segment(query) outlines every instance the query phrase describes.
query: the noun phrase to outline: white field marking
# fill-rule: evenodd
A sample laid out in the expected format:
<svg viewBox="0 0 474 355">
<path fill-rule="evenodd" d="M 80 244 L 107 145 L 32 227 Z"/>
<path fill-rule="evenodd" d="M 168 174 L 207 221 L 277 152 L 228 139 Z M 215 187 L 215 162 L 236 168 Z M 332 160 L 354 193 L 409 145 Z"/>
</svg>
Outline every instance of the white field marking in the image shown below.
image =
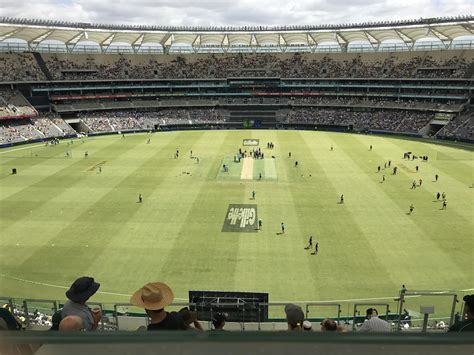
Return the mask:
<svg viewBox="0 0 474 355">
<path fill-rule="evenodd" d="M 253 178 L 254 159 L 249 157 L 243 159 L 243 162 L 241 170 L 241 180 L 252 180 Z"/>
<path fill-rule="evenodd" d="M 65 289 L 69 289 L 69 287 L 67 286 L 56 285 L 29 280 L 14 277 L 3 274 L 0 273 L 0 277 L 7 278 L 16 281 L 34 284 L 47 287 L 51 287 Z M 351 299 L 333 300 L 317 301 L 320 302 L 344 302 L 365 301 L 382 300 L 398 298 L 397 296 L 392 296 L 390 297 L 367 298 Z M 96 293 L 111 295 L 123 296 L 128 297 L 132 296 L 129 294 L 116 293 L 112 292 L 99 291 Z M 296 301 L 273 301 L 279 303 L 310 303 L 316 301 Z M 469 289 L 459 290 L 452 290 L 454 291 L 465 292 L 474 290 L 474 288 Z M 410 296 L 406 296 L 405 298 L 410 298 L 421 297 L 421 295 L 414 295 Z M 187 301 L 187 298 L 179 298 L 175 297 L 174 299 Z M 439 291 L 442 292 L 453 292 L 451 291 Z"/>
<path fill-rule="evenodd" d="M 0 152 L 0 154 L 5 154 L 10 152 L 22 150 L 26 149 L 30 149 L 38 147 L 44 146 L 44 142 L 43 144 L 29 145 L 28 146 L 14 149 L 10 149 Z"/>
<path fill-rule="evenodd" d="M 29 280 L 19 278 L 10 276 L 3 274 L 0 273 L 0 277 L 2 277 L 16 281 L 27 283 L 34 284 L 42 286 L 49 287 L 65 289 L 69 289 L 71 287 L 45 283 Z M 96 293 L 102 294 L 118 296 L 130 297 L 133 295 L 128 294 L 109 292 L 103 291 L 99 291 Z M 178 298 L 174 298 L 177 300 L 183 300 L 187 301 L 189 299 Z"/>
</svg>

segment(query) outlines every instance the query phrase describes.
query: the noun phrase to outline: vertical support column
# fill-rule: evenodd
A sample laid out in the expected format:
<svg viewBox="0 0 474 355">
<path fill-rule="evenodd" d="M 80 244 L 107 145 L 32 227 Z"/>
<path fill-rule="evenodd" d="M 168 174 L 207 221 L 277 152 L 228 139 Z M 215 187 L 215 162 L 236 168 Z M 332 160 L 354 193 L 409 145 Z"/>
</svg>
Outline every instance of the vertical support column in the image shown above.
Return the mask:
<svg viewBox="0 0 474 355">
<path fill-rule="evenodd" d="M 29 326 L 30 324 L 30 320 L 28 308 L 26 300 L 24 300 L 23 303 L 23 309 L 25 316 L 26 326 Z"/>
<path fill-rule="evenodd" d="M 426 333 L 427 329 L 427 327 L 429 315 L 428 313 L 425 313 L 423 319 L 423 324 L 422 333 Z"/>
<path fill-rule="evenodd" d="M 453 300 L 453 302 L 450 317 L 449 326 L 451 326 L 454 322 L 454 316 L 457 302 L 457 295 L 454 295 Z"/>
<path fill-rule="evenodd" d="M 400 292 L 399 302 L 398 305 L 398 315 L 397 328 L 397 332 L 400 332 L 401 330 L 401 321 L 403 309 L 405 293 L 404 289 L 403 288 Z"/>
</svg>

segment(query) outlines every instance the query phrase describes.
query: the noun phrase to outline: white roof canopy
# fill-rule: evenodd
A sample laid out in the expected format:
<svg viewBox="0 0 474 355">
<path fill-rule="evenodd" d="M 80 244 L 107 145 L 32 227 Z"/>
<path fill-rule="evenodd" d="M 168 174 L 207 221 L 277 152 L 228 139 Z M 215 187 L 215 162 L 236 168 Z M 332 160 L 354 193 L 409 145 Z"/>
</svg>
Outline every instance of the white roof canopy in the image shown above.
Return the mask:
<svg viewBox="0 0 474 355">
<path fill-rule="evenodd" d="M 93 42 L 101 46 L 109 46 L 115 43 L 124 43 L 134 46 L 140 46 L 145 43 L 161 45 L 165 48 L 174 44 L 187 45 L 192 47 L 211 46 L 229 47 L 246 45 L 251 46 L 289 46 L 294 45 L 315 46 L 323 42 L 334 42 L 346 46 L 355 41 L 366 41 L 376 46 L 383 41 L 395 40 L 413 44 L 417 40 L 423 38 L 431 38 L 449 42 L 461 36 L 474 36 L 474 17 L 465 16 L 451 19 L 442 18 L 396 22 L 390 22 L 338 25 L 316 26 L 291 26 L 269 27 L 262 26 L 228 27 L 175 27 L 153 26 L 120 26 L 57 22 L 49 21 L 0 18 L 0 42 L 7 40 L 18 39 L 23 40 L 32 45 L 37 45 L 45 41 L 53 40 L 62 42 L 68 45 L 74 45 L 82 41 Z"/>
</svg>

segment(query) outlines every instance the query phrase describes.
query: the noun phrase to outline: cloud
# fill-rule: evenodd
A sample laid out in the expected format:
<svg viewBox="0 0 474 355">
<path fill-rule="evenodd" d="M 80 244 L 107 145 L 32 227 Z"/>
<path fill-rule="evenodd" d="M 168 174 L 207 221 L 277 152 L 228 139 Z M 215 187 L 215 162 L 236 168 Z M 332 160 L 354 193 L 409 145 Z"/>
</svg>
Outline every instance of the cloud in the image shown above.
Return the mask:
<svg viewBox="0 0 474 355">
<path fill-rule="evenodd" d="M 70 21 L 115 24 L 182 25 L 233 26 L 250 25 L 311 25 L 338 23 L 350 23 L 370 21 L 409 19 L 424 17 L 453 16 L 473 13 L 474 5 L 473 0 L 341 0 L 337 1 L 309 0 L 235 0 L 231 1 L 217 0 L 61 0 L 20 0 L 12 1 L 0 0 L 0 16 L 26 18 L 35 18 Z"/>
</svg>

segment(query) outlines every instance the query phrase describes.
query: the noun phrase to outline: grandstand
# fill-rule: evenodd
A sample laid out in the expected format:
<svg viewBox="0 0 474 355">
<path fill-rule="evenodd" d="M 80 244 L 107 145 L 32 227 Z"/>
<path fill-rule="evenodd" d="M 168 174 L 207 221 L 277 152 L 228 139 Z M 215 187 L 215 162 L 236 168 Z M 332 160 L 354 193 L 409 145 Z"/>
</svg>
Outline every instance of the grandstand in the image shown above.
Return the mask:
<svg viewBox="0 0 474 355">
<path fill-rule="evenodd" d="M 155 129 L 162 126 L 212 124 L 242 126 L 243 122 L 252 121 L 262 126 L 301 124 L 343 130 L 395 132 L 425 137 L 449 138 L 454 124 L 442 131 L 451 119 L 461 120 L 469 109 L 474 72 L 473 51 L 464 38 L 471 36 L 473 19 L 468 16 L 454 18 L 444 18 L 409 21 L 310 27 L 177 28 L 165 27 L 134 27 L 68 23 L 4 18 L 0 20 L 0 63 L 0 75 L 5 92 L 12 89 L 26 98 L 37 111 L 56 113 L 72 122 L 77 131 L 89 133 Z M 456 129 L 456 140 L 473 140 L 470 120 L 463 120 L 461 129 Z M 120 124 L 120 117 L 113 117 L 117 110 L 125 110 L 124 114 L 151 118 Z M 44 137 L 27 134 L 10 141 L 21 141 Z M 46 129 L 46 136 L 56 137 L 62 133 L 56 129 Z M 12 99 L 4 98 L 4 107 L 16 107 Z M 324 50 L 332 39 L 337 49 Z M 182 53 L 176 49 L 187 45 L 191 51 Z M 446 120 L 434 120 L 440 113 L 450 118 Z M 92 42 L 96 43 L 98 50 L 89 50 Z M 124 50 L 123 43 L 129 43 L 131 51 Z M 427 38 L 437 42 L 426 47 Z M 88 48 L 79 49 L 86 39 Z M 402 41 L 392 48 L 386 44 Z M 30 123 L 17 121 L 23 128 Z M 21 118 L 34 118 L 35 112 Z M 204 51 L 212 47 L 221 51 Z M 64 47 L 59 46 L 56 41 L 63 41 Z M 11 132 L 14 123 L 7 123 Z"/>
<path fill-rule="evenodd" d="M 468 259 L 472 257 L 472 189 L 472 170 L 474 63 L 474 16 L 318 26 L 171 27 L 167 26 L 128 26 L 5 18 L 0 19 L 0 160 L 5 188 L 0 194 L 0 226 L 8 232 L 2 246 L 12 254 L 2 253 L 0 298 L 28 330 L 48 330 L 53 324 L 53 317 L 64 305 L 63 293 L 77 266 L 98 273 L 108 287 L 96 302 L 87 303 L 101 309 L 100 332 L 133 331 L 150 325 L 150 315 L 128 303 L 132 289 L 142 275 L 127 275 L 123 283 L 111 277 L 115 271 L 139 273 L 143 264 L 153 265 L 145 274 L 155 276 L 154 261 L 161 273 L 176 284 L 178 298 L 170 310 L 188 306 L 197 312 L 203 330 L 214 329 L 204 314 L 228 307 L 235 318 L 226 327 L 236 333 L 260 332 L 257 342 L 278 340 L 268 333 L 289 329 L 282 299 L 299 303 L 316 330 L 327 317 L 336 321 L 340 332 L 348 332 L 347 349 L 360 341 L 359 353 L 374 350 L 372 340 L 356 337 L 366 319 L 365 308 L 376 306 L 393 333 L 414 334 L 429 331 L 442 346 L 433 349 L 427 338 L 413 338 L 409 353 L 416 353 L 423 345 L 433 353 L 468 349 L 473 340 L 461 338 L 456 346 L 444 332 L 464 313 L 461 297 L 472 292 Z M 226 228 L 213 219 L 228 203 L 256 203 L 256 189 L 265 226 L 238 234 L 259 233 L 260 240 L 208 239 Z M 198 305 L 191 298 L 194 279 L 174 262 L 184 259 L 198 283 L 210 289 L 266 287 L 279 296 L 256 305 L 233 294 L 231 301 L 216 298 Z M 321 265 L 311 263 L 320 256 L 293 256 L 309 233 L 331 236 L 321 248 L 334 248 Z M 438 181 L 438 173 L 446 183 L 453 215 L 439 216 L 433 197 L 439 186 L 421 187 Z M 64 267 L 64 275 L 51 275 L 49 261 L 63 258 L 72 264 Z M 426 288 L 395 291 L 393 287 L 404 277 Z M 302 341 L 302 350 L 312 350 L 309 341 L 339 342 L 322 333 Z M 294 238 L 272 230 L 283 221 L 301 234 Z M 413 223 L 405 209 L 414 202 L 422 218 Z M 243 178 L 244 156 L 242 150 L 252 155 L 252 170 Z M 39 343 L 28 336 L 5 338 L 8 343 Z M 415 196 L 402 179 L 420 181 Z M 41 343 L 61 342 L 61 335 L 43 336 Z M 400 340 L 380 337 L 379 350 Z M 417 260 L 433 274 L 426 278 L 416 266 Z M 402 171 L 400 181 L 391 170 L 392 160 Z M 299 290 L 298 276 L 305 281 L 309 290 Z M 386 162 L 382 179 L 373 172 Z M 208 340 L 187 338 L 204 348 Z M 288 264 L 289 274 L 271 275 L 272 270 L 284 271 Z M 383 285 L 368 287 L 373 276 Z M 302 275 L 302 267 L 315 271 L 312 275 Z M 21 260 L 19 268 L 12 264 L 13 256 Z M 352 196 L 364 203 L 350 205 Z M 255 321 L 249 314 L 266 314 Z M 231 335 L 216 342 L 237 340 Z M 162 272 L 167 264 L 174 265 L 168 273 Z M 256 278 L 256 270 L 270 274 Z M 393 277 L 388 270 L 401 267 Z M 168 341 L 183 341 L 180 334 Z M 395 184 L 385 183 L 385 173 Z M 234 273 L 241 273 L 241 280 L 233 279 Z M 77 340 L 73 337 L 63 340 L 68 344 Z M 148 255 L 159 249 L 164 255 Z M 285 281 L 292 286 L 284 294 Z M 320 351 L 332 351 L 321 344 Z M 28 241 L 24 233 L 35 235 Z M 113 336 L 103 343 L 117 341 Z"/>
</svg>

